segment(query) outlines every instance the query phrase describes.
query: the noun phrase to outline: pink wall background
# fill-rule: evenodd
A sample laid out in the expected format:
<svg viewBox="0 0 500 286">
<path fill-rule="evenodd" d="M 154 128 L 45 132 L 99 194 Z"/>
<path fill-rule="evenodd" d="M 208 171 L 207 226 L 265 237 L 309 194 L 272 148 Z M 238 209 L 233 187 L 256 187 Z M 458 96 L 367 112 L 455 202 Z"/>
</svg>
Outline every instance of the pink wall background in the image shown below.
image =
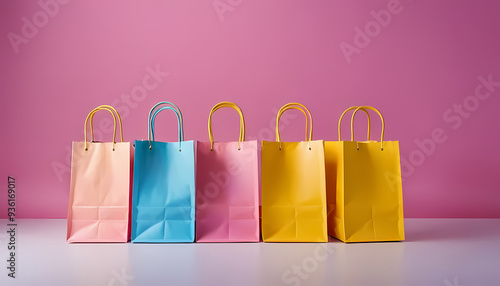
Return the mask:
<svg viewBox="0 0 500 286">
<path fill-rule="evenodd" d="M 496 145 L 499 140 L 497 110 L 500 103 L 500 83 L 484 86 L 478 76 L 500 82 L 500 41 L 498 36 L 500 1 L 387 1 L 303 1 L 295 0 L 263 1 L 230 0 L 178 1 L 70 1 L 65 4 L 48 0 L 46 10 L 36 1 L 7 0 L 0 3 L 1 160 L 2 192 L 0 203 L 2 210 L 6 205 L 6 175 L 13 175 L 17 180 L 18 218 L 62 218 L 66 217 L 69 186 L 69 158 L 71 142 L 83 140 L 83 124 L 88 111 L 100 104 L 112 104 L 122 112 L 126 142 L 146 138 L 147 112 L 157 101 L 166 100 L 176 103 L 184 113 L 186 139 L 207 141 L 207 116 L 212 106 L 222 100 L 234 101 L 244 110 L 247 124 L 247 139 L 272 140 L 274 132 L 270 125 L 278 108 L 287 102 L 296 101 L 305 104 L 314 115 L 315 139 L 337 140 L 337 120 L 342 111 L 351 105 L 374 105 L 384 114 L 386 121 L 386 140 L 400 140 L 404 178 L 405 217 L 500 217 L 500 195 L 499 188 L 500 152 Z M 214 117 L 215 140 L 232 141 L 238 137 L 238 118 L 233 110 L 220 110 Z M 302 141 L 304 120 L 299 113 L 291 113 L 282 131 L 284 140 Z M 173 114 L 164 113 L 157 121 L 159 140 L 177 140 Z M 356 46 L 357 27 L 363 30 L 368 26 L 369 42 L 358 36 L 357 50 L 347 58 L 340 46 Z M 440 133 L 435 148 L 422 155 L 416 140 L 427 142 L 433 133 Z M 371 12 L 389 8 L 392 17 L 381 25 L 375 23 Z M 112 134 L 98 123 L 108 114 L 96 115 L 96 124 L 109 142 Z M 165 73 L 156 80 L 148 76 L 148 67 Z M 379 137 L 380 124 L 374 116 L 373 137 Z M 359 138 L 363 138 L 364 116 L 359 121 Z M 452 111 L 456 104 L 465 105 L 465 111 Z M 30 29 L 23 18 L 35 25 Z M 0 217 L 6 218 L 6 211 L 0 211 Z"/>
</svg>

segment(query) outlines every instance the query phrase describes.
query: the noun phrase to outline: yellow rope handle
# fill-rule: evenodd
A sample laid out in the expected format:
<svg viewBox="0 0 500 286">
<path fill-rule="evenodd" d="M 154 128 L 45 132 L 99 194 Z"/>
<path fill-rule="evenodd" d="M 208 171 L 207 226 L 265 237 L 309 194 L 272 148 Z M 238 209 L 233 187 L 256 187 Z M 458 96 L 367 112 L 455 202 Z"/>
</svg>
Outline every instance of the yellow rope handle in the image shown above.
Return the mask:
<svg viewBox="0 0 500 286">
<path fill-rule="evenodd" d="M 338 141 L 341 141 L 341 123 L 344 116 L 348 111 L 355 109 L 356 109 L 360 106 L 352 106 L 344 111 L 340 117 L 338 124 Z M 370 136 L 371 120 L 370 116 L 367 110 L 363 109 L 360 110 L 362 110 L 366 113 L 368 121 L 367 136 L 367 141 L 370 141 Z"/>
<path fill-rule="evenodd" d="M 383 152 L 383 142 L 385 127 L 385 123 L 384 119 L 382 115 L 376 108 L 369 106 L 361 106 L 357 108 L 356 109 L 353 113 L 351 119 L 351 141 L 354 141 L 354 124 L 353 126 L 355 116 L 359 109 L 360 110 L 367 109 L 375 111 L 379 116 L 381 120 L 382 125 L 381 134 L 381 149 Z"/>
<path fill-rule="evenodd" d="M 283 112 L 290 109 L 291 106 L 295 107 L 292 109 L 297 109 L 302 110 L 303 113 L 307 113 L 310 122 L 309 137 L 307 137 L 307 131 L 306 134 L 306 141 L 310 141 L 312 140 L 313 132 L 313 119 L 311 114 L 309 110 L 303 105 L 299 103 L 288 103 L 281 107 L 278 113 L 276 121 L 276 140 L 277 142 L 281 142 L 279 131 L 279 120 Z M 307 119 L 306 121 L 306 129 L 308 124 Z"/>
<path fill-rule="evenodd" d="M 228 107 L 232 108 L 236 110 L 240 116 L 240 132 L 238 142 L 238 150 L 241 150 L 240 143 L 245 140 L 245 126 L 244 117 L 242 112 L 239 106 L 234 103 L 225 101 L 226 102 L 221 102 L 217 104 L 211 109 L 208 120 L 208 126 L 209 138 L 211 145 L 211 150 L 213 150 L 213 144 L 214 142 L 213 137 L 212 126 L 211 122 L 212 114 L 217 110 L 223 107 Z"/>
<path fill-rule="evenodd" d="M 300 111 L 304 114 L 305 118 L 305 141 L 307 141 L 308 137 L 308 116 L 306 112 L 301 108 L 296 106 L 289 106 L 279 111 L 277 116 L 279 121 L 280 118 L 285 111 L 291 109 L 295 109 Z M 280 140 L 280 137 L 279 139 L 277 135 L 276 137 L 277 137 L 276 141 Z"/>
<path fill-rule="evenodd" d="M 113 138 L 113 151 L 115 150 L 116 138 L 116 126 L 117 124 L 115 115 L 112 111 L 111 109 L 104 107 L 100 107 L 93 109 L 87 116 L 85 122 L 84 129 L 85 147 L 85 151 L 88 151 L 87 131 L 87 124 L 90 117 L 91 127 L 91 134 L 92 132 L 92 125 L 93 115 L 98 111 L 102 110 L 106 110 L 110 112 L 113 117 L 114 121 Z M 93 138 L 92 141 L 93 143 Z"/>
<path fill-rule="evenodd" d="M 115 108 L 109 105 L 101 105 L 96 108 L 105 108 L 113 110 L 116 114 L 119 120 L 120 128 L 120 132 L 121 142 L 123 142 L 123 133 L 121 116 L 120 115 Z M 94 141 L 93 126 L 93 119 L 95 112 L 91 115 L 90 119 L 91 135 L 91 139 L 92 143 Z"/>
</svg>

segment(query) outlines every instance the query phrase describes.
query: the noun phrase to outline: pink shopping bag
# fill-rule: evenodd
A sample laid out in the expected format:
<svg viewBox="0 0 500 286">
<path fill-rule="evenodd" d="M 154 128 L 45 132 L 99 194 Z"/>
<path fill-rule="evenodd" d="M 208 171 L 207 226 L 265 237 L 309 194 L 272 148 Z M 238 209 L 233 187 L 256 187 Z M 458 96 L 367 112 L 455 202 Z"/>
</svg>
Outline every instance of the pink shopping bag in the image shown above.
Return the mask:
<svg viewBox="0 0 500 286">
<path fill-rule="evenodd" d="M 208 127 L 210 142 L 197 142 L 196 200 L 196 242 L 258 242 L 260 238 L 259 227 L 259 217 L 257 141 L 245 141 L 245 127 L 244 118 L 241 110 L 236 104 L 228 102 L 221 102 L 213 107 L 209 116 Z M 238 142 L 214 142 L 211 127 L 211 115 L 218 109 L 223 107 L 230 107 L 238 111 L 240 118 L 240 135 Z"/>
<path fill-rule="evenodd" d="M 90 112 L 85 121 L 85 142 L 73 142 L 72 149 L 71 176 L 70 193 L 68 213 L 67 242 L 127 242 L 130 237 L 129 217 L 130 193 L 130 142 L 123 142 L 122 124 L 120 116 L 112 106 L 103 105 L 98 107 Z M 93 142 L 92 122 L 94 114 L 100 110 L 107 110 L 113 115 L 115 126 L 114 124 L 113 142 Z M 118 117 L 122 142 L 115 142 L 117 125 L 116 117 Z M 87 142 L 87 122 L 90 118 L 91 142 Z"/>
</svg>

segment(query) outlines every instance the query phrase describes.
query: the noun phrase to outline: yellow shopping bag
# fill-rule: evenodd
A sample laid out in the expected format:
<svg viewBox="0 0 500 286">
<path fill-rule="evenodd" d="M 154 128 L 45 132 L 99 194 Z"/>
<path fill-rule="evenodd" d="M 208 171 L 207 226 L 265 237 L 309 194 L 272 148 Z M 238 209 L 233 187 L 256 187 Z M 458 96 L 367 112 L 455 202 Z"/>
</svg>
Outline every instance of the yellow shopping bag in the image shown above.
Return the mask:
<svg viewBox="0 0 500 286">
<path fill-rule="evenodd" d="M 341 196 L 341 192 L 337 193 L 336 191 L 337 187 L 337 178 L 342 177 L 342 169 L 338 168 L 339 158 L 339 153 L 341 142 L 341 126 L 342 120 L 346 113 L 350 111 L 358 108 L 358 106 L 352 106 L 344 111 L 340 117 L 338 123 L 338 141 L 324 141 L 325 153 L 325 161 L 326 183 L 327 209 L 328 234 L 334 236 L 335 228 L 343 225 L 339 219 L 343 217 L 342 214 L 343 210 L 342 205 L 336 206 L 337 196 Z M 371 119 L 369 113 L 365 109 L 361 109 L 366 113 L 368 122 L 367 133 L 367 141 L 370 141 L 370 137 Z M 341 200 L 342 196 L 338 198 Z"/>
<path fill-rule="evenodd" d="M 400 160 L 399 147 L 399 141 L 383 141 L 385 126 L 383 117 L 377 109 L 369 106 L 356 107 L 351 119 L 351 141 L 326 142 L 326 152 L 328 176 L 329 234 L 345 242 L 394 241 L 404 240 L 404 225 Z M 353 121 L 358 110 L 374 110 L 380 116 L 382 123 L 381 142 L 369 141 L 369 127 L 368 129 L 368 141 L 354 141 L 354 130 Z M 336 182 L 336 191 L 331 184 L 335 176 Z M 340 122 L 344 112 L 339 121 L 339 135 L 340 133 Z"/>
<path fill-rule="evenodd" d="M 312 141 L 313 126 L 312 117 L 308 109 L 300 103 L 290 103 L 283 106 L 278 113 L 276 123 L 276 142 L 262 141 L 261 163 L 262 177 L 262 237 L 265 242 L 327 242 L 326 203 L 325 168 L 324 148 L 322 140 Z M 281 142 L 279 132 L 279 120 L 283 112 L 290 109 L 297 109 L 303 112 L 306 117 L 306 141 L 298 142 Z M 308 132 L 308 117 L 311 126 Z"/>
</svg>

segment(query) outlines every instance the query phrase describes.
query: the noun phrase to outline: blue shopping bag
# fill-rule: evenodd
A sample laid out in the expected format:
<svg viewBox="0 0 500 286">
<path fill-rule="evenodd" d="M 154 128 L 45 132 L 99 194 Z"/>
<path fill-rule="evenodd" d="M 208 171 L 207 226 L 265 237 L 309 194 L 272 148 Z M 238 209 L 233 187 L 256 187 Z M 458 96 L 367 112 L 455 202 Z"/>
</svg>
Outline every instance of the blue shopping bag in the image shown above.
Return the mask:
<svg viewBox="0 0 500 286">
<path fill-rule="evenodd" d="M 194 163 L 194 141 L 184 141 L 182 113 L 177 106 L 168 102 L 160 102 L 151 109 L 148 119 L 148 140 L 135 140 L 135 149 L 132 206 L 132 229 L 131 238 L 132 242 L 160 243 L 173 242 L 193 242 L 195 231 L 195 186 Z M 155 141 L 154 131 L 155 127 L 155 119 L 158 113 L 165 110 L 173 110 L 177 116 L 178 122 L 179 141 L 170 143 Z"/>
</svg>

